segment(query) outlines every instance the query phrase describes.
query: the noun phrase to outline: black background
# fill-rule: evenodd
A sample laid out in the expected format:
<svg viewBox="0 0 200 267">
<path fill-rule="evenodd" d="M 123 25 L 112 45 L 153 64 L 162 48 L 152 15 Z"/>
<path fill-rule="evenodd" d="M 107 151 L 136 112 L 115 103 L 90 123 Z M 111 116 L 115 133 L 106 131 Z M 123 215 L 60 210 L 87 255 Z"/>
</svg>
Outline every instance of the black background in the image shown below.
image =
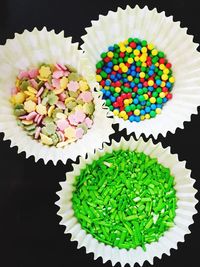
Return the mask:
<svg viewBox="0 0 200 267">
<path fill-rule="evenodd" d="M 56 214 L 58 208 L 53 204 L 58 198 L 55 193 L 60 189 L 59 182 L 65 179 L 65 172 L 72 169 L 70 161 L 66 166 L 60 163 L 56 167 L 51 163 L 45 166 L 41 160 L 35 164 L 33 157 L 25 160 L 25 153 L 17 154 L 17 149 L 9 147 L 10 141 L 3 142 L 3 134 L 0 134 L 0 256 L 0 267 L 47 267 L 78 266 L 97 267 L 103 265 L 101 259 L 93 261 L 93 254 L 86 255 L 84 248 L 76 250 L 76 242 L 70 242 L 70 235 L 64 235 L 64 227 L 59 225 L 60 218 Z M 181 20 L 181 26 L 189 28 L 188 33 L 194 35 L 194 41 L 200 43 L 200 32 L 198 0 L 138 1 L 119 1 L 115 0 L 99 1 L 94 0 L 52 1 L 7 0 L 0 3 L 0 45 L 4 44 L 7 38 L 13 38 L 15 32 L 21 33 L 25 29 L 32 30 L 35 26 L 40 29 L 45 25 L 49 30 L 54 28 L 57 32 L 64 30 L 66 36 L 72 36 L 74 41 L 81 42 L 80 36 L 85 34 L 84 28 L 90 26 L 90 21 L 98 18 L 98 14 L 106 14 L 108 10 L 115 10 L 119 6 L 124 7 L 129 3 L 133 8 L 137 3 L 141 6 L 147 4 L 150 8 L 157 7 L 159 11 L 166 11 L 166 15 L 173 15 L 176 20 Z M 200 167 L 198 153 L 200 149 L 200 119 L 199 115 L 192 115 L 191 123 L 185 123 L 185 130 L 178 129 L 175 135 L 169 134 L 164 138 L 160 136 L 157 142 L 161 141 L 164 147 L 171 145 L 172 153 L 179 153 L 179 159 L 187 161 L 186 167 L 192 169 L 192 177 L 196 179 L 195 188 L 200 189 Z M 200 235 L 200 215 L 194 215 L 195 224 L 190 227 L 192 234 L 186 236 L 186 242 L 178 245 L 178 250 L 173 250 L 170 257 L 164 255 L 161 260 L 155 259 L 155 267 L 198 266 L 199 252 L 198 246 Z M 119 139 L 120 132 L 111 137 Z M 105 267 L 111 267 L 111 262 L 106 262 Z M 143 266 L 147 267 L 151 265 L 146 262 Z M 196 197 L 199 199 L 199 192 Z M 122 136 L 126 133 L 122 131 Z"/>
</svg>

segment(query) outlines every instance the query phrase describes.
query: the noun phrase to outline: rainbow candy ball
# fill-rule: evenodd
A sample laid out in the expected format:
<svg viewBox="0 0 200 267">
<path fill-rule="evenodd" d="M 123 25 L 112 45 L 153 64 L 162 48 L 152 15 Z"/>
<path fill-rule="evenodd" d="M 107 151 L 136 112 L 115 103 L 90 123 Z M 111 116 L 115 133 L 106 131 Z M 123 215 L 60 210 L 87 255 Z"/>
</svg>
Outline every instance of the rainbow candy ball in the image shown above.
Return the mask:
<svg viewBox="0 0 200 267">
<path fill-rule="evenodd" d="M 99 84 L 105 100 L 106 104 L 115 116 L 131 122 L 137 122 L 156 117 L 157 114 L 160 114 L 165 103 L 173 97 L 171 93 L 175 80 L 171 68 L 172 66 L 162 51 L 158 51 L 155 46 L 145 40 L 141 40 L 137 38 L 130 38 L 122 42 L 108 47 L 108 51 L 101 54 L 101 60 L 96 65 L 96 79 Z"/>
</svg>

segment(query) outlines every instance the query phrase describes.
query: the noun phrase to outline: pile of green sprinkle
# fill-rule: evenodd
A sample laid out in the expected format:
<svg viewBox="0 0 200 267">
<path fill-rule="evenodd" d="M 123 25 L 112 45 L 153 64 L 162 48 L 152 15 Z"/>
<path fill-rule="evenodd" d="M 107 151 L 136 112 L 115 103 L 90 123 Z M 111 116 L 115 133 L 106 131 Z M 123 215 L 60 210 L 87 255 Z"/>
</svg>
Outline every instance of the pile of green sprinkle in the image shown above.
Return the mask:
<svg viewBox="0 0 200 267">
<path fill-rule="evenodd" d="M 170 170 L 157 162 L 157 159 L 153 159 L 143 153 L 126 150 L 115 151 L 111 154 L 106 154 L 91 164 L 82 169 L 80 175 L 75 178 L 74 190 L 72 198 L 73 208 L 76 217 L 84 230 L 98 240 L 113 247 L 123 248 L 128 249 L 140 246 L 145 250 L 145 245 L 157 241 L 168 229 L 174 225 L 175 212 L 177 205 L 177 199 L 174 187 L 175 182 L 174 177 L 170 174 Z"/>
</svg>

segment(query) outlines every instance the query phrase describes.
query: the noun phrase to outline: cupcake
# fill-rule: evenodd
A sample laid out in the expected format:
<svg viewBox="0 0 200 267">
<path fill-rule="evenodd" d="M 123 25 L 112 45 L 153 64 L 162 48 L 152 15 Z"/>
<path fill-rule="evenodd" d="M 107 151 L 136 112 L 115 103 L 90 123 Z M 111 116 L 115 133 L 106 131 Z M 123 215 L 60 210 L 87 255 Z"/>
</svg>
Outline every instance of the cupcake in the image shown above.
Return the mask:
<svg viewBox="0 0 200 267">
<path fill-rule="evenodd" d="M 191 115 L 197 113 L 197 107 L 200 101 L 200 92 L 199 94 L 200 80 L 198 77 L 198 71 L 200 63 L 200 56 L 196 49 L 198 45 L 193 42 L 193 37 L 187 34 L 187 29 L 181 28 L 179 22 L 174 22 L 172 17 L 166 17 L 164 12 L 160 13 L 155 9 L 149 11 L 148 7 L 140 8 L 137 6 L 133 9 L 128 6 L 125 10 L 119 9 L 115 12 L 111 11 L 105 16 L 100 16 L 98 21 L 92 21 L 92 26 L 86 29 L 87 34 L 82 37 L 84 42 L 82 48 L 85 52 L 93 67 L 93 73 L 96 73 L 96 80 L 100 90 L 103 94 L 103 100 L 114 116 L 114 123 L 119 123 L 119 130 L 125 128 L 128 134 L 134 132 L 138 138 L 143 132 L 147 138 L 150 135 L 157 139 L 159 133 L 166 137 L 168 131 L 174 133 L 177 128 L 183 128 L 184 121 L 190 121 Z"/>
<path fill-rule="evenodd" d="M 170 248 L 177 249 L 177 242 L 184 242 L 184 236 L 190 232 L 189 227 L 193 222 L 193 216 L 196 212 L 195 206 L 197 202 L 195 198 L 196 191 L 193 187 L 194 182 L 190 177 L 190 171 L 185 168 L 185 162 L 180 162 L 177 155 L 171 154 L 169 148 L 164 149 L 160 144 L 154 145 L 152 141 L 144 142 L 141 137 L 137 142 L 132 137 L 127 141 L 123 138 L 118 142 L 112 140 L 111 145 L 104 144 L 103 150 L 97 150 L 94 154 L 90 154 L 87 159 L 81 158 L 79 164 L 73 164 L 74 170 L 66 175 L 66 181 L 60 183 L 61 191 L 57 192 L 59 199 L 56 203 L 59 208 L 58 214 L 62 219 L 60 224 L 66 226 L 65 233 L 71 233 L 71 241 L 78 241 L 78 248 L 85 246 L 87 253 L 94 252 L 94 259 L 101 257 L 104 263 L 110 260 L 113 266 L 118 262 L 123 266 L 128 264 L 133 267 L 135 263 L 143 264 L 146 260 L 153 264 L 154 257 L 161 258 L 163 254 L 170 255 Z"/>
<path fill-rule="evenodd" d="M 101 147 L 103 142 L 109 140 L 109 136 L 112 132 L 112 119 L 106 116 L 108 109 L 101 104 L 101 94 L 94 91 L 94 75 L 92 74 L 90 66 L 82 51 L 78 50 L 78 44 L 71 43 L 71 38 L 64 38 L 63 32 L 57 34 L 53 31 L 48 32 L 44 27 L 40 32 L 36 28 L 31 32 L 25 31 L 21 34 L 16 34 L 14 39 L 8 40 L 5 45 L 0 48 L 1 69 L 2 77 L 1 81 L 0 130 L 5 134 L 4 139 L 11 139 L 11 146 L 18 146 L 18 152 L 26 151 L 26 157 L 34 156 L 36 161 L 43 159 L 45 163 L 51 160 L 55 164 L 60 160 L 65 163 L 69 158 L 75 160 L 78 155 L 84 155 L 89 152 L 93 152 L 95 148 Z"/>
</svg>

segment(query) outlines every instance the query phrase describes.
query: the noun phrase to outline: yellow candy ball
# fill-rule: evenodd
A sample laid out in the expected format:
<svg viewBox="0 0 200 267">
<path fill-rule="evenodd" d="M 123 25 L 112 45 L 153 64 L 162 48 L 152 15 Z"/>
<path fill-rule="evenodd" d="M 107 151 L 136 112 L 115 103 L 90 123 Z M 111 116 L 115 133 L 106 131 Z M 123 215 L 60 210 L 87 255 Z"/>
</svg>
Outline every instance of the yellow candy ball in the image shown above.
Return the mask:
<svg viewBox="0 0 200 267">
<path fill-rule="evenodd" d="M 126 52 L 131 53 L 132 52 L 132 48 L 131 47 L 127 47 L 126 50 Z"/>
<path fill-rule="evenodd" d="M 130 64 L 132 64 L 134 62 L 133 58 L 128 58 L 127 62 Z"/>
<path fill-rule="evenodd" d="M 163 92 L 162 91 L 159 95 L 159 97 L 164 98 L 165 97 L 165 93 Z"/>
<path fill-rule="evenodd" d="M 160 114 L 161 113 L 161 109 L 160 108 L 156 108 L 155 112 L 156 110 L 156 114 Z"/>
<path fill-rule="evenodd" d="M 141 66 L 143 67 L 147 67 L 147 65 L 144 61 Z"/>
<path fill-rule="evenodd" d="M 109 58 L 113 58 L 114 55 L 112 51 L 109 51 L 107 54 L 107 55 Z"/>
<path fill-rule="evenodd" d="M 138 49 L 135 49 L 133 52 L 134 55 L 137 56 L 141 53 L 140 52 Z"/>
<path fill-rule="evenodd" d="M 126 73 L 128 71 L 128 67 L 127 66 L 123 66 L 122 68 L 122 72 Z"/>
<path fill-rule="evenodd" d="M 134 115 L 139 116 L 140 114 L 140 110 L 139 109 L 135 109 L 134 111 Z"/>
<path fill-rule="evenodd" d="M 163 71 L 164 74 L 169 74 L 169 69 L 167 68 L 166 67 Z"/>
<path fill-rule="evenodd" d="M 146 47 L 142 47 L 141 51 L 142 53 L 146 53 L 147 52 L 147 48 Z"/>
<path fill-rule="evenodd" d="M 129 98 L 129 103 L 130 105 L 133 101 L 133 99 L 131 98 Z"/>
<path fill-rule="evenodd" d="M 128 81 L 132 81 L 133 79 L 134 78 L 130 75 L 127 77 Z"/>
<path fill-rule="evenodd" d="M 154 85 L 154 81 L 153 80 L 149 80 L 148 82 L 148 86 L 153 86 Z"/>
<path fill-rule="evenodd" d="M 164 64 L 160 64 L 159 68 L 162 70 L 164 70 L 165 69 L 165 65 Z"/>
<path fill-rule="evenodd" d="M 143 95 L 145 100 L 147 100 L 149 98 L 148 94 L 145 94 Z"/>
<path fill-rule="evenodd" d="M 125 107 L 126 106 L 129 105 L 129 99 L 125 99 L 124 102 Z"/>
<path fill-rule="evenodd" d="M 96 75 L 96 81 L 99 82 L 103 79 L 102 78 L 100 75 Z"/>
<path fill-rule="evenodd" d="M 158 50 L 157 49 L 153 49 L 151 53 L 152 53 L 153 56 L 156 56 L 158 54 Z"/>
<path fill-rule="evenodd" d="M 142 121 L 146 118 L 145 117 L 144 115 L 141 115 L 140 118 Z"/>
<path fill-rule="evenodd" d="M 158 67 L 159 65 L 158 61 L 157 63 L 156 61 L 155 66 Z"/>
<path fill-rule="evenodd" d="M 113 69 L 115 70 L 113 71 L 118 71 L 119 70 L 119 66 L 118 65 L 114 65 Z"/>
<path fill-rule="evenodd" d="M 126 65 L 124 63 L 120 63 L 119 66 L 121 68 Z"/>
<path fill-rule="evenodd" d="M 135 56 L 134 60 L 136 61 L 136 62 L 140 60 L 139 56 Z"/>
<path fill-rule="evenodd" d="M 115 91 L 116 93 L 120 93 L 121 92 L 121 88 L 119 87 L 115 87 Z"/>
<path fill-rule="evenodd" d="M 170 77 L 169 80 L 170 83 L 174 83 L 175 82 L 175 78 L 174 77 Z"/>
<path fill-rule="evenodd" d="M 140 72 L 139 76 L 140 78 L 144 78 L 145 77 L 145 73 L 144 72 Z"/>
<path fill-rule="evenodd" d="M 108 86 L 104 86 L 105 91 L 106 90 L 109 90 L 110 87 Z"/>
<path fill-rule="evenodd" d="M 126 112 L 125 111 L 121 111 L 119 114 L 120 117 L 123 118 L 126 116 Z"/>
<path fill-rule="evenodd" d="M 161 77 L 163 81 L 166 81 L 168 79 L 168 75 L 167 74 L 163 74 Z"/>
<path fill-rule="evenodd" d="M 160 87 L 165 87 L 166 83 L 163 81 L 162 80 Z"/>
<path fill-rule="evenodd" d="M 141 63 L 142 62 L 145 62 L 147 59 L 148 58 L 144 55 L 143 54 L 140 58 Z"/>
<path fill-rule="evenodd" d="M 155 97 L 151 97 L 150 100 L 150 101 L 153 105 L 156 101 L 156 98 Z"/>
<path fill-rule="evenodd" d="M 147 47 L 149 50 L 153 50 L 154 46 L 154 45 L 150 43 L 150 44 L 147 45 Z"/>
<path fill-rule="evenodd" d="M 127 114 L 122 118 L 125 120 L 129 119 L 128 118 L 128 115 Z"/>
<path fill-rule="evenodd" d="M 150 119 L 150 115 L 149 114 L 145 114 L 145 119 Z"/>
<path fill-rule="evenodd" d="M 120 46 L 120 52 L 125 52 L 126 51 L 126 47 L 124 46 Z"/>
<path fill-rule="evenodd" d="M 124 45 L 128 45 L 128 40 L 126 40 L 122 43 L 124 43 Z"/>
<path fill-rule="evenodd" d="M 114 109 L 113 114 L 116 116 L 120 115 L 119 114 L 119 110 L 118 109 Z"/>
</svg>

